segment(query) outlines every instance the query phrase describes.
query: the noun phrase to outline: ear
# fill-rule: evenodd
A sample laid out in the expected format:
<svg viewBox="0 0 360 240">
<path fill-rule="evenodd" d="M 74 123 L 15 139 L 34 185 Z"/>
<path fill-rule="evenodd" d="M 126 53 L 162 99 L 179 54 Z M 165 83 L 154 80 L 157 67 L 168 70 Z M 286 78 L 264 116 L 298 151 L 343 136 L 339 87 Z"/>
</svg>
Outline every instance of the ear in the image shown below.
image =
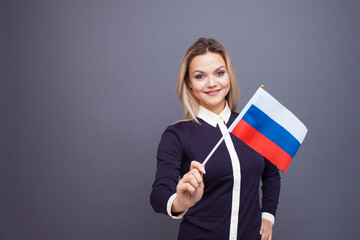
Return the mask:
<svg viewBox="0 0 360 240">
<path fill-rule="evenodd" d="M 192 88 L 191 84 L 189 79 L 186 79 L 186 81 L 190 89 Z"/>
</svg>

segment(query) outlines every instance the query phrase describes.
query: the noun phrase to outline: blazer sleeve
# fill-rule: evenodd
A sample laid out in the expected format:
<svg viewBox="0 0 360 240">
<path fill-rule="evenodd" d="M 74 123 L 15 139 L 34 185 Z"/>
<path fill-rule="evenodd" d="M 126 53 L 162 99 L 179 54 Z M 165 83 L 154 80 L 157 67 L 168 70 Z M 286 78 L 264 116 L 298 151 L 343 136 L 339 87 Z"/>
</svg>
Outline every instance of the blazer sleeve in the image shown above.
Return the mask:
<svg viewBox="0 0 360 240">
<path fill-rule="evenodd" d="M 276 166 L 266 159 L 265 160 L 265 165 L 264 170 L 262 176 L 262 212 L 266 212 L 272 214 L 275 218 L 279 199 L 280 189 L 280 177 L 279 170 Z"/>
<path fill-rule="evenodd" d="M 182 146 L 179 135 L 176 130 L 171 126 L 165 130 L 162 136 L 158 147 L 157 156 L 157 168 L 156 173 L 155 180 L 152 186 L 152 191 L 150 197 L 150 202 L 153 208 L 156 212 L 161 213 L 167 214 L 167 204 L 169 199 L 176 191 L 176 187 L 178 182 L 182 159 Z"/>
</svg>

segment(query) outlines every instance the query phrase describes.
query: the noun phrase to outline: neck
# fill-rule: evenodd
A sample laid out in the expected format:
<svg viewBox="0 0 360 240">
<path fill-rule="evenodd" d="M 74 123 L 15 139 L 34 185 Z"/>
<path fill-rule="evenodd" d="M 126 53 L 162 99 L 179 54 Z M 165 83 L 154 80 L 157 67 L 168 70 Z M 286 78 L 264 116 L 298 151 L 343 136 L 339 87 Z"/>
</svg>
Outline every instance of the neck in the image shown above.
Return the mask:
<svg viewBox="0 0 360 240">
<path fill-rule="evenodd" d="M 218 106 L 211 107 L 207 106 L 203 106 L 202 104 L 202 108 L 203 107 L 214 113 L 218 115 L 224 110 L 226 105 L 225 100 L 223 103 L 218 105 Z"/>
</svg>

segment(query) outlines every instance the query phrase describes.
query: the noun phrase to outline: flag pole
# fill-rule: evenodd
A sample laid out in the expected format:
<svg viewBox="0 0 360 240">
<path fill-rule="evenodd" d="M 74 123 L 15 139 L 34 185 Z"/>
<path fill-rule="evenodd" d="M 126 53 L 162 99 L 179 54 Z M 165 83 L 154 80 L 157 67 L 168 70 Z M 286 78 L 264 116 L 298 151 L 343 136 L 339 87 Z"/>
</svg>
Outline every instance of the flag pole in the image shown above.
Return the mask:
<svg viewBox="0 0 360 240">
<path fill-rule="evenodd" d="M 219 146 L 221 143 L 225 138 L 225 137 L 229 132 L 228 130 L 217 143 L 212 150 L 208 155 L 202 164 L 204 167 L 205 165 L 208 161 L 215 151 Z"/>
<path fill-rule="evenodd" d="M 252 101 L 257 95 L 258 91 L 257 91 L 244 108 L 239 115 L 234 121 L 230 127 L 229 127 L 227 131 L 217 143 L 211 151 L 203 162 L 202 164 L 205 168 L 205 165 L 216 150 L 225 138 L 230 131 L 235 127 L 236 123 L 240 121 L 240 120 L 243 116 L 250 106 Z M 264 89 L 264 85 L 261 85 L 260 88 Z"/>
</svg>

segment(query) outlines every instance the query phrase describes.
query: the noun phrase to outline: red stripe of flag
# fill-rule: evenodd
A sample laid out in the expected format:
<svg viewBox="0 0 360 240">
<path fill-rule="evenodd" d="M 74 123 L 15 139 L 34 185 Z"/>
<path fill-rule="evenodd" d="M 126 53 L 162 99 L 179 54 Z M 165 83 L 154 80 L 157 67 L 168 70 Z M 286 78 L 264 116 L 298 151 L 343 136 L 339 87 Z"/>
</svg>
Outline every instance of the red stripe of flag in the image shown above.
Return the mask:
<svg viewBox="0 0 360 240">
<path fill-rule="evenodd" d="M 289 165 L 292 159 L 290 155 L 269 139 L 259 132 L 253 127 L 243 120 L 240 121 L 231 132 L 249 146 L 251 147 L 270 161 L 284 172 L 285 172 Z"/>
</svg>

